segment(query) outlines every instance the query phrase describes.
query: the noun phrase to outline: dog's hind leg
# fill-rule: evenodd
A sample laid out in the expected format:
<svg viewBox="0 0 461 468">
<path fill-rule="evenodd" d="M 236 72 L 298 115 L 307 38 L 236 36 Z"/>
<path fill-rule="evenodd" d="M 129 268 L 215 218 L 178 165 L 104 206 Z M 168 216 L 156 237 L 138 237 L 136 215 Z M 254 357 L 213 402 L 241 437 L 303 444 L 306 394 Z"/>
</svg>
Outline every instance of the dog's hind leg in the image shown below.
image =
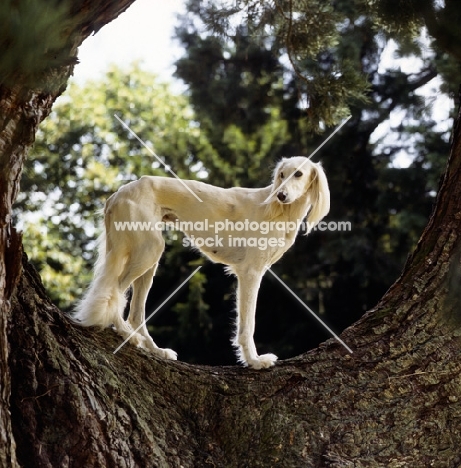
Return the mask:
<svg viewBox="0 0 461 468">
<path fill-rule="evenodd" d="M 237 272 L 238 281 L 237 302 L 237 328 L 234 340 L 234 345 L 238 351 L 239 360 L 250 367 L 257 369 L 266 368 L 272 366 L 278 358 L 272 354 L 258 355 L 254 341 L 255 319 L 257 296 L 262 276 L 261 271 L 249 270 Z"/>
<path fill-rule="evenodd" d="M 122 316 L 126 301 L 124 290 L 120 289 L 117 277 L 123 270 L 126 256 L 119 254 L 113 249 L 106 252 L 105 245 L 105 238 L 103 237 L 100 243 L 100 248 L 98 264 L 95 270 L 95 276 L 93 281 L 82 299 L 77 305 L 72 318 L 79 324 L 85 326 L 94 326 L 104 328 L 113 325 L 122 337 L 128 338 L 132 331 L 129 325 L 124 321 Z M 140 345 L 143 340 L 140 336 L 139 338 L 132 341 L 134 345 Z"/>
<path fill-rule="evenodd" d="M 131 248 L 129 255 L 118 281 L 121 290 L 125 290 L 132 286 L 132 295 L 128 320 L 123 324 L 130 329 L 132 338 L 130 340 L 135 344 L 139 342 L 141 346 L 164 358 L 171 359 L 176 359 L 176 353 L 169 349 L 162 349 L 157 346 L 149 335 L 145 322 L 145 304 L 148 293 L 152 284 L 153 277 L 165 245 L 161 232 L 157 231 L 146 231 L 131 234 L 130 244 Z"/>
<path fill-rule="evenodd" d="M 148 293 L 152 285 L 152 280 L 158 265 L 158 263 L 156 263 L 142 275 L 133 282 L 132 289 L 132 298 L 130 306 L 129 321 L 134 330 L 137 330 L 144 338 L 144 345 L 155 354 L 167 359 L 177 360 L 177 353 L 170 349 L 164 349 L 157 346 L 149 334 L 145 321 L 145 304 Z"/>
</svg>

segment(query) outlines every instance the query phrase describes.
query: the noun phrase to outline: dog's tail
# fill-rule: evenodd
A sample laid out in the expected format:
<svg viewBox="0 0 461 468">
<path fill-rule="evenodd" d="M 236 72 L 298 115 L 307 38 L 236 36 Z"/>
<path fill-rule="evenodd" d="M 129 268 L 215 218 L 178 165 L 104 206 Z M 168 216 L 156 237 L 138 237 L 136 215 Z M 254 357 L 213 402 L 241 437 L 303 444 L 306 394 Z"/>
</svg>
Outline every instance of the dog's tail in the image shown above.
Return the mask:
<svg viewBox="0 0 461 468">
<path fill-rule="evenodd" d="M 308 215 L 308 219 L 307 220 L 312 227 L 318 224 L 328 213 L 330 209 L 330 193 L 327 179 L 324 171 L 320 163 L 313 164 L 314 172 L 313 176 L 314 178 L 310 190 L 312 207 Z"/>
<path fill-rule="evenodd" d="M 120 290 L 118 282 L 118 273 L 122 270 L 126 258 L 115 255 L 113 249 L 110 249 L 109 243 L 105 231 L 98 239 L 98 257 L 94 269 L 94 276 L 93 280 L 85 294 L 81 300 L 76 306 L 72 315 L 72 318 L 77 324 L 88 327 L 93 326 L 104 328 L 119 322 L 119 317 L 123 316 L 123 311 L 126 304 L 126 300 L 124 292 Z"/>
</svg>

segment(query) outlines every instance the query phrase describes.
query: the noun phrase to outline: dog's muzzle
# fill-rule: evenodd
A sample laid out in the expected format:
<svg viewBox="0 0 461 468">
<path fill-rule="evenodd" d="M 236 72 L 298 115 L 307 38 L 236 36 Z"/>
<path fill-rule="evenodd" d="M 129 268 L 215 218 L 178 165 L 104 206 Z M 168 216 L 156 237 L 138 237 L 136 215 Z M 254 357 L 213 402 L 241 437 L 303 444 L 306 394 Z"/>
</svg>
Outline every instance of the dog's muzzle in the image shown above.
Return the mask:
<svg viewBox="0 0 461 468">
<path fill-rule="evenodd" d="M 277 199 L 281 202 L 283 203 L 286 202 L 288 197 L 286 192 L 282 190 L 277 193 Z"/>
</svg>

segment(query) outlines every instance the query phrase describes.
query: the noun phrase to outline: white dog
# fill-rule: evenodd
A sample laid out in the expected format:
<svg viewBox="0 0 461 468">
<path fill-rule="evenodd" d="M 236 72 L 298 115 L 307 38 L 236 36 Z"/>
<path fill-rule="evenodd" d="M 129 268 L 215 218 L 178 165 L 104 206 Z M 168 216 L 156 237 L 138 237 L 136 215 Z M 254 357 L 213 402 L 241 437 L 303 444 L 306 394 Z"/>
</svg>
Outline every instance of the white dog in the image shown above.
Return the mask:
<svg viewBox="0 0 461 468">
<path fill-rule="evenodd" d="M 165 245 L 161 228 L 163 223 L 175 223 L 188 236 L 183 240 L 198 248 L 211 260 L 228 266 L 228 270 L 238 277 L 237 306 L 237 328 L 234 340 L 240 362 L 256 369 L 271 367 L 278 358 L 272 354 L 258 355 L 253 338 L 255 326 L 255 313 L 258 290 L 265 271 L 284 254 L 294 242 L 299 227 L 306 216 L 311 228 L 328 213 L 330 206 L 330 195 L 326 177 L 321 166 L 301 156 L 282 159 L 275 168 L 272 185 L 264 188 L 252 189 L 239 187 L 224 189 L 196 181 L 153 176 L 145 176 L 122 187 L 107 200 L 104 211 L 105 233 L 101 236 L 99 258 L 95 267 L 94 279 L 88 291 L 77 307 L 73 317 L 80 325 L 105 327 L 114 326 L 118 334 L 132 343 L 167 359 L 176 359 L 176 353 L 169 349 L 159 349 L 150 336 L 145 323 L 145 301 Z M 128 321 L 122 319 L 126 303 L 125 292 L 132 285 L 132 296 Z M 127 223 L 133 223 L 130 230 Z M 133 333 L 139 327 L 139 332 Z"/>
</svg>

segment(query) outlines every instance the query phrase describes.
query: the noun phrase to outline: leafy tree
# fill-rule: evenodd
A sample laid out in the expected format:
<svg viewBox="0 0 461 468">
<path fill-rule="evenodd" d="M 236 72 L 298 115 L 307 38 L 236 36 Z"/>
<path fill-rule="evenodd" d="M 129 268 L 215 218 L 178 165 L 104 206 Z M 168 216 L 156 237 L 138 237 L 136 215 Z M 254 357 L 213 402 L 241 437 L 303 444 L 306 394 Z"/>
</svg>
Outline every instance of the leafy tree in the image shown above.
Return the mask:
<svg viewBox="0 0 461 468">
<path fill-rule="evenodd" d="M 83 85 L 71 84 L 67 93 L 56 106 L 49 117 L 40 127 L 31 157 L 33 164 L 27 168 L 22 179 L 23 194 L 19 198 L 17 210 L 28 214 L 24 220 L 24 245 L 32 261 L 40 271 L 52 298 L 64 309 L 71 307 L 90 280 L 94 261 L 95 237 L 99 232 L 97 211 L 103 208 L 105 200 L 122 185 L 144 174 L 165 174 L 165 168 L 140 142 L 121 125 L 116 116 L 123 120 L 136 134 L 182 177 L 197 178 L 198 163 L 213 151 L 194 119 L 193 113 L 185 97 L 175 94 L 152 74 L 142 71 L 137 63 L 126 70 L 111 68 L 102 80 L 88 82 Z M 180 244 L 173 240 L 170 235 L 170 244 Z"/>
<path fill-rule="evenodd" d="M 385 45 L 384 34 L 377 35 L 373 17 L 364 15 L 355 2 L 343 0 L 319 10 L 312 2 L 289 2 L 285 13 L 267 3 L 257 8 L 255 2 L 245 2 L 244 22 L 232 27 L 232 16 L 243 14 L 216 2 L 191 1 L 176 33 L 187 53 L 177 62 L 177 76 L 186 82 L 191 101 L 204 132 L 218 152 L 223 162 L 207 161 L 211 182 L 240 184 L 246 173 L 248 185 L 257 186 L 262 176 L 254 172 L 254 163 L 265 169 L 282 155 L 309 154 L 325 139 L 326 131 L 317 136 L 313 131 L 321 119 L 323 124 L 332 122 L 332 115 L 324 116 L 321 104 L 312 105 L 317 96 L 305 81 L 313 81 L 323 99 L 335 93 L 334 76 L 325 82 L 317 77 L 321 66 L 325 80 L 341 64 L 359 71 L 368 78 L 366 85 L 351 74 L 343 77 L 355 91 L 341 96 L 341 102 L 348 105 L 353 117 L 347 125 L 321 152 L 320 159 L 326 168 L 332 191 L 331 220 L 349 220 L 353 232 L 313 233 L 307 238 L 299 237 L 295 245 L 274 268 L 295 291 L 333 326 L 340 330 L 351 324 L 376 302 L 388 288 L 404 264 L 408 252 L 415 244 L 429 215 L 438 181 L 448 149 L 446 133 L 435 130 L 425 100 L 418 95 L 418 90 L 436 76 L 437 56 L 426 57 L 419 71 L 405 73 L 397 69 L 380 70 L 381 56 Z M 285 303 L 291 299 L 269 278 L 265 278 L 258 301 L 261 312 L 258 323 L 259 346 L 274 344 L 287 357 L 313 347 L 329 336 L 293 303 L 288 312 Z M 332 42 L 312 58 L 312 51 L 297 49 L 286 36 L 287 16 L 290 9 L 304 13 L 295 15 L 298 21 L 319 22 L 319 29 L 306 27 L 311 36 L 336 25 Z M 253 142 L 255 128 L 268 122 L 274 112 L 286 131 L 272 140 L 267 132 L 262 133 L 271 151 L 241 152 L 224 136 L 237 127 L 243 138 Z M 418 123 L 419 128 L 411 125 L 395 129 L 402 136 L 393 145 L 370 142 L 373 132 L 396 110 L 404 111 L 406 121 Z M 399 56 L 421 57 L 423 46 L 402 39 L 398 50 Z M 418 155 L 407 169 L 396 169 L 392 164 L 400 151 L 417 151 Z M 267 24 L 273 25 L 279 34 L 267 35 Z M 367 94 L 359 100 L 354 93 L 360 89 Z M 426 139 L 432 142 L 430 151 L 423 149 Z M 294 71 L 292 61 L 293 53 L 298 56 Z M 420 132 L 422 125 L 426 129 L 424 137 Z M 211 21 L 213 32 L 206 31 Z M 216 303 L 210 309 L 217 310 L 220 306 Z"/>
<path fill-rule="evenodd" d="M 129 71 L 112 70 L 102 83 L 90 83 L 83 89 L 71 88 L 66 102 L 55 110 L 39 137 L 35 171 L 46 175 L 48 186 L 60 203 L 53 206 L 54 213 L 47 221 L 48 244 L 60 245 L 59 251 L 37 248 L 37 234 L 25 238 L 47 285 L 61 306 L 70 307 L 89 281 L 94 249 L 94 213 L 120 184 L 145 173 L 156 173 L 156 161 L 113 117 L 114 112 L 127 116 L 139 135 L 168 157 L 174 168 L 187 177 L 195 177 L 196 170 L 211 183 L 227 186 L 234 185 L 260 186 L 266 184 L 270 176 L 270 168 L 281 154 L 309 154 L 325 137 L 309 132 L 311 115 L 302 109 L 300 79 L 284 62 L 286 43 L 275 37 L 250 36 L 247 25 L 237 27 L 233 37 L 218 37 L 200 32 L 200 20 L 206 19 L 206 10 L 191 1 L 189 11 L 200 13 L 195 20 L 189 15 L 184 18 L 178 34 L 188 54 L 178 62 L 178 73 L 190 86 L 190 98 L 195 110 L 195 116 L 184 102 L 176 103 L 161 86 L 152 88 L 153 78 L 136 67 Z M 288 284 L 328 322 L 339 331 L 352 323 L 382 296 L 400 270 L 408 251 L 416 242 L 430 210 L 437 181 L 438 158 L 448 150 L 442 134 L 432 132 L 435 152 L 430 158 L 423 151 L 409 168 L 402 170 L 390 166 L 399 146 L 385 147 L 370 144 L 370 136 L 394 109 L 409 109 L 409 117 L 424 117 L 425 103 L 415 92 L 436 74 L 433 61 L 425 63 L 420 72 L 409 75 L 397 70 L 377 71 L 383 44 L 381 37 L 373 37 L 374 25 L 344 1 L 336 6 L 337 14 L 349 20 L 340 30 L 340 51 L 330 51 L 330 55 L 347 55 L 349 63 L 367 73 L 369 86 L 367 106 L 353 100 L 354 119 L 322 152 L 322 160 L 328 171 L 334 201 L 330 219 L 351 221 L 353 231 L 349 233 L 314 233 L 306 239 L 301 237 L 295 246 L 275 268 Z M 222 342 L 228 341 L 233 307 L 231 299 L 232 283 L 219 268 L 206 265 L 190 288 L 175 298 L 149 326 L 155 338 L 179 351 L 181 358 L 193 362 L 234 363 L 231 351 L 222 353 Z M 262 348 L 274 346 L 286 357 L 305 351 L 327 338 L 328 334 L 296 305 L 286 314 L 286 293 L 266 277 L 259 300 L 259 310 L 272 310 L 271 314 L 259 314 L 257 338 Z M 164 261 L 168 268 L 159 268 L 148 303 L 148 310 L 153 310 L 177 284 L 176 272 L 189 263 L 199 261 L 196 255 L 181 248 L 180 238 L 170 236 Z M 42 161 L 53 161 L 48 152 L 57 149 L 69 168 L 86 171 L 77 184 L 70 169 L 70 185 L 64 198 L 60 186 L 66 183 L 59 160 L 49 168 Z M 62 125 L 71 109 L 87 110 L 87 117 L 77 116 L 81 130 Z M 306 61 L 307 70 L 314 76 L 316 67 Z M 94 196 L 94 187 L 99 188 L 102 179 L 106 185 Z M 53 166 L 58 168 L 56 179 L 50 177 Z M 83 271 L 77 282 L 72 278 L 76 271 Z M 75 193 L 82 196 L 81 204 L 75 204 Z"/>
</svg>

